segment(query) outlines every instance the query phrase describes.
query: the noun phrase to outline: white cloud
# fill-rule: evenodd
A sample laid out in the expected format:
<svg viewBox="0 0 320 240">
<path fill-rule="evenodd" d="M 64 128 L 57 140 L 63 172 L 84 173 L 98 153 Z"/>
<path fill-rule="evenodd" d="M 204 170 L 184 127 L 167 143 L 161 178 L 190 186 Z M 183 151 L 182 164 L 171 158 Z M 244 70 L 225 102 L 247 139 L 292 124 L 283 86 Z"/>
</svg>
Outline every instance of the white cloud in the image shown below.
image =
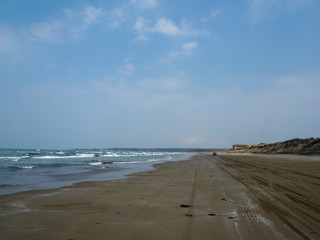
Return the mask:
<svg viewBox="0 0 320 240">
<path fill-rule="evenodd" d="M 99 17 L 103 14 L 103 10 L 101 8 L 97 8 L 92 6 L 87 6 L 82 12 L 82 14 L 84 22 L 90 25 L 96 23 L 99 19 Z"/>
<path fill-rule="evenodd" d="M 136 42 L 144 42 L 149 40 L 149 39 L 146 35 L 142 34 L 140 34 L 134 38 L 133 41 Z"/>
<path fill-rule="evenodd" d="M 63 9 L 62 11 L 67 19 L 70 21 L 73 21 L 78 23 L 82 25 L 84 24 L 87 27 L 96 23 L 99 22 L 100 18 L 104 16 L 105 14 L 104 10 L 102 8 L 98 8 L 94 6 L 85 6 L 84 8 L 80 9 L 72 10 L 74 9 Z"/>
<path fill-rule="evenodd" d="M 213 10 L 212 10 L 209 16 L 210 17 L 205 17 L 200 20 L 203 22 L 208 22 L 210 18 L 211 19 L 215 18 L 221 15 L 223 11 L 224 7 L 219 7 L 221 8 L 217 8 Z"/>
<path fill-rule="evenodd" d="M 143 42 L 148 40 L 149 39 L 146 35 L 145 33 L 151 30 L 150 29 L 149 26 L 148 28 L 149 23 L 145 18 L 141 17 L 140 17 L 136 19 L 133 29 L 139 32 L 139 35 L 133 39 L 135 40 L 133 41 L 139 42 Z"/>
<path fill-rule="evenodd" d="M 141 32 L 155 32 L 167 35 L 174 36 L 178 35 L 182 33 L 178 26 L 170 19 L 165 18 L 161 18 L 156 21 L 153 26 L 151 26 L 149 21 L 142 17 L 138 17 L 140 18 L 137 18 L 133 28 L 138 31 Z"/>
<path fill-rule="evenodd" d="M 129 76 L 133 75 L 136 71 L 134 66 L 132 65 L 134 64 L 128 63 L 125 64 L 120 68 L 118 72 L 123 75 L 125 76 Z"/>
<path fill-rule="evenodd" d="M 50 20 L 45 22 L 39 23 L 33 23 L 31 26 L 30 31 L 31 37 L 33 40 L 47 42 L 60 42 L 61 40 L 61 34 L 63 30 L 64 26 L 64 25 L 61 21 L 55 20 Z"/>
<path fill-rule="evenodd" d="M 53 19 L 48 20 L 43 22 L 35 23 L 31 24 L 28 32 L 32 40 L 38 41 L 55 43 L 64 41 L 69 38 L 75 38 L 77 39 L 82 38 L 86 30 L 98 23 L 102 22 L 101 20 L 107 16 L 106 12 L 102 8 L 98 8 L 93 6 L 87 6 L 78 10 L 70 9 L 63 9 L 64 17 Z"/>
<path fill-rule="evenodd" d="M 74 12 L 70 9 L 63 9 L 62 11 L 65 15 L 67 18 L 72 19 L 75 17 Z"/>
<path fill-rule="evenodd" d="M 125 11 L 121 8 L 116 8 L 111 11 L 107 13 L 108 19 L 108 26 L 112 28 L 114 28 L 120 26 L 126 19 L 126 15 Z"/>
<path fill-rule="evenodd" d="M 135 23 L 134 25 L 134 29 L 138 31 L 144 31 L 146 28 L 147 22 L 145 18 L 141 17 L 140 17 L 138 18 L 137 18 Z"/>
<path fill-rule="evenodd" d="M 137 18 L 133 27 L 133 29 L 139 32 L 139 33 L 138 37 L 134 40 L 138 41 L 141 40 L 145 40 L 147 39 L 146 34 L 149 33 L 156 33 L 163 34 L 165 35 L 174 37 L 179 36 L 193 36 L 197 37 L 206 36 L 209 34 L 207 31 L 200 30 L 191 28 L 188 23 L 187 21 L 181 21 L 180 25 L 178 25 L 173 21 L 171 19 L 165 18 L 161 18 L 159 19 L 153 24 L 149 21 L 142 17 L 138 17 L 140 18 Z"/>
<path fill-rule="evenodd" d="M 175 24 L 172 20 L 165 18 L 160 18 L 155 24 L 151 31 L 156 32 L 162 33 L 162 34 L 174 36 L 182 34 L 181 30 Z"/>
<path fill-rule="evenodd" d="M 183 50 L 185 54 L 189 54 L 198 46 L 198 42 L 192 41 L 194 42 L 189 42 L 182 45 L 181 47 Z"/>
<path fill-rule="evenodd" d="M 158 5 L 158 1 L 156 0 L 131 0 L 131 4 L 132 3 L 140 8 L 147 9 L 155 8 Z"/>
<path fill-rule="evenodd" d="M 178 51 L 174 51 L 169 54 L 167 58 L 164 62 L 165 63 L 171 62 L 169 61 L 173 59 L 174 59 L 180 56 L 186 55 L 190 55 L 198 46 L 199 45 L 198 42 L 194 41 L 192 42 L 188 42 L 182 45 L 180 50 Z"/>
</svg>

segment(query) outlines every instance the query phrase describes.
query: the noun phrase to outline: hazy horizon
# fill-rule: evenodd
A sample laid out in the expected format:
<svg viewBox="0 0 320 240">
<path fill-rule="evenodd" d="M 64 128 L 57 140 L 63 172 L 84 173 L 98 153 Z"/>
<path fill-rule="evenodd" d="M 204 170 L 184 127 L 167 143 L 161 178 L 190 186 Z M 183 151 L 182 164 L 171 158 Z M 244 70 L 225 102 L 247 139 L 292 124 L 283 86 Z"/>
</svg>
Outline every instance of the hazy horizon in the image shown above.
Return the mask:
<svg viewBox="0 0 320 240">
<path fill-rule="evenodd" d="M 320 0 L 280 0 L 204 1 L 126 0 L 116 1 L 92 0 L 44 1 L 2 0 L 0 7 L 0 148 L 48 149 L 101 148 L 227 148 L 235 144 L 251 144 L 279 142 L 295 138 L 319 137 L 320 129 L 320 17 Z"/>
</svg>

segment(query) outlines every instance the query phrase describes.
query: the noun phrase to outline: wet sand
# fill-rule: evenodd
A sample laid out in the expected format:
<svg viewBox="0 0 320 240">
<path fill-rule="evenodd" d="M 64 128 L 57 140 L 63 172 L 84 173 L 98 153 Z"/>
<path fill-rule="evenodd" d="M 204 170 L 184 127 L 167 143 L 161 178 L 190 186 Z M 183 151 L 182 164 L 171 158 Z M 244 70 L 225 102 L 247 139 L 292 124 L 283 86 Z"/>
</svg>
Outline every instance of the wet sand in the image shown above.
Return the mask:
<svg viewBox="0 0 320 240">
<path fill-rule="evenodd" d="M 56 239 L 72 240 L 89 239 L 156 239 L 270 239 L 320 239 L 320 157 L 310 157 L 285 155 L 277 156 L 255 155 L 220 155 L 215 157 L 210 154 L 198 154 L 189 160 L 158 165 L 156 170 L 135 174 L 135 177 L 119 181 L 83 183 L 58 189 L 35 191 L 0 196 L 0 239 Z"/>
</svg>

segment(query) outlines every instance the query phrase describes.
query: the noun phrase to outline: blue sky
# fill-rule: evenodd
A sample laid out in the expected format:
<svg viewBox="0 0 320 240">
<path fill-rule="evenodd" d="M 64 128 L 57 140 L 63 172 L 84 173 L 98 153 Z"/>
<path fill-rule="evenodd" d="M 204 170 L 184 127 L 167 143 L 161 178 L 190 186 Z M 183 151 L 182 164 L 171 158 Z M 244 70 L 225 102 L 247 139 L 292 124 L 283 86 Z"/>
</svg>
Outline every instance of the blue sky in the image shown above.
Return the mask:
<svg viewBox="0 0 320 240">
<path fill-rule="evenodd" d="M 0 147 L 35 148 L 97 148 L 120 147 L 228 147 L 235 143 L 248 143 L 273 142 L 293 138 L 320 137 L 320 0 L 250 0 L 228 1 L 223 0 L 183 1 L 151 0 L 95 1 L 69 0 L 65 1 L 37 0 L 1 0 L 0 8 Z"/>
</svg>

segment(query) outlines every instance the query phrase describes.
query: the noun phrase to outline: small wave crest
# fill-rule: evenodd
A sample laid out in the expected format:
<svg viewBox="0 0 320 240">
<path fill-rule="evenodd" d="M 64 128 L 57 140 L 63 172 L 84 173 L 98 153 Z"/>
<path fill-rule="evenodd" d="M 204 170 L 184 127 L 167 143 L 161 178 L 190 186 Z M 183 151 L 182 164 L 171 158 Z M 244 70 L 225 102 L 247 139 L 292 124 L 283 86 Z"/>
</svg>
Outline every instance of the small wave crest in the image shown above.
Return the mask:
<svg viewBox="0 0 320 240">
<path fill-rule="evenodd" d="M 76 164 L 70 163 L 72 164 L 64 163 L 31 163 L 35 165 L 20 165 L 22 164 L 16 165 L 8 166 L 8 168 L 13 170 L 22 169 L 27 169 L 44 168 L 57 168 L 67 166 L 78 165 Z M 27 164 L 29 163 L 24 163 Z"/>
<path fill-rule="evenodd" d="M 34 166 L 10 166 L 10 168 L 15 170 L 24 169 L 32 169 L 36 167 Z"/>
<path fill-rule="evenodd" d="M 23 166 L 20 168 L 25 169 L 33 169 L 35 167 L 33 166 Z"/>
<path fill-rule="evenodd" d="M 173 152 L 122 152 L 118 153 L 112 152 L 107 152 L 104 154 L 99 155 L 102 157 L 142 157 L 155 156 L 174 155 L 178 153 Z"/>
<path fill-rule="evenodd" d="M 104 163 L 100 162 L 92 162 L 90 163 L 89 164 L 89 165 L 96 166 L 102 165 Z"/>
<path fill-rule="evenodd" d="M 0 157 L 0 162 L 1 160 L 5 161 L 9 161 L 16 162 L 22 159 L 25 159 L 30 157 L 28 156 L 17 156 L 11 157 L 11 156 L 9 157 Z"/>
<path fill-rule="evenodd" d="M 77 153 L 76 155 L 62 156 L 50 155 L 40 156 L 32 157 L 35 159 L 58 159 L 75 158 L 90 158 L 95 157 L 95 154 L 79 154 Z"/>
</svg>

